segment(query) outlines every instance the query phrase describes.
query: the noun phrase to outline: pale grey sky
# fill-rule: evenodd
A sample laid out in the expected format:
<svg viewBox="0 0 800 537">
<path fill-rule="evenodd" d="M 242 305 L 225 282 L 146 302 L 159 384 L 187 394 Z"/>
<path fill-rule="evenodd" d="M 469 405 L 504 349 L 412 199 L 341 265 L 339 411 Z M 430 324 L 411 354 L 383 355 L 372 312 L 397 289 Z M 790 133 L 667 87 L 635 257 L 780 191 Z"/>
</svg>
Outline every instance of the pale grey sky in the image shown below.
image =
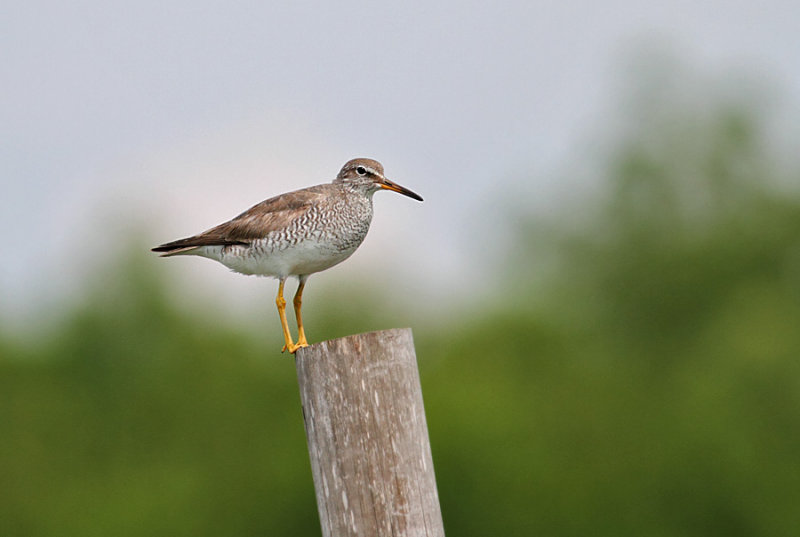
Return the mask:
<svg viewBox="0 0 800 537">
<path fill-rule="evenodd" d="M 116 234 L 141 226 L 155 243 L 199 232 L 274 194 L 330 180 L 349 157 L 366 156 L 381 159 L 390 177 L 425 196 L 423 205 L 389 193 L 376 195 L 376 216 L 370 236 L 357 256 L 312 284 L 376 270 L 402 277 L 403 284 L 441 297 L 482 281 L 492 263 L 480 258 L 494 243 L 491 234 L 475 234 L 500 214 L 475 211 L 481 201 L 507 198 L 517 189 L 530 199 L 532 212 L 549 200 L 554 172 L 562 167 L 615 103 L 622 63 L 641 44 L 660 44 L 698 70 L 740 70 L 767 77 L 789 95 L 800 95 L 800 5 L 797 1 L 733 2 L 728 1 L 492 2 L 316 2 L 144 1 L 122 3 L 90 0 L 75 2 L 8 2 L 0 19 L 0 120 L 2 124 L 0 224 L 14 239 L 0 268 L 0 314 L 7 320 L 19 319 L 80 289 L 75 287 L 89 268 L 106 262 Z M 205 260 L 172 260 L 163 269 L 186 282 L 184 293 L 195 287 L 230 294 L 232 303 L 254 293 L 255 284 Z M 262 284 L 264 297 L 272 297 L 274 285 Z"/>
</svg>

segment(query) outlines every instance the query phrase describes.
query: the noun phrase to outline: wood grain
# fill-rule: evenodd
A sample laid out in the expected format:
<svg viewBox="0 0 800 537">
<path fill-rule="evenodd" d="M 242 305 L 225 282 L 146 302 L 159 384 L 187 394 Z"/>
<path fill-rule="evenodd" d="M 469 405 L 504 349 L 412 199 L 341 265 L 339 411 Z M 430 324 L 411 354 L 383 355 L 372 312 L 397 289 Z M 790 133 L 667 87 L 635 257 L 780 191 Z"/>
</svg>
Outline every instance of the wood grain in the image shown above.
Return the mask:
<svg viewBox="0 0 800 537">
<path fill-rule="evenodd" d="M 411 329 L 394 329 L 351 336 L 320 343 L 298 350 L 295 357 L 308 444 L 323 536 L 328 537 L 354 536 L 369 537 L 373 536 L 414 537 L 444 535 Z"/>
</svg>

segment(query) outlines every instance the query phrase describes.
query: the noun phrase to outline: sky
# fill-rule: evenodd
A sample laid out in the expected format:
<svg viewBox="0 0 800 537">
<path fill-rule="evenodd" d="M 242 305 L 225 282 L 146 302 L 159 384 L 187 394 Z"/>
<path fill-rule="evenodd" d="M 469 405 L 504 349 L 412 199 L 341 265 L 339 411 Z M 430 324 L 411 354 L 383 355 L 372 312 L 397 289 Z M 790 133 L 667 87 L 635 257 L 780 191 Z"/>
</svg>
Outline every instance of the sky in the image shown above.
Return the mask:
<svg viewBox="0 0 800 537">
<path fill-rule="evenodd" d="M 779 87 L 796 104 L 800 89 L 800 5 L 796 1 L 734 2 L 727 1 L 489 2 L 284 2 L 142 1 L 122 3 L 88 0 L 75 2 L 18 2 L 4 6 L 0 27 L 0 181 L 0 224 L 13 238 L 0 269 L 0 320 L 21 325 L 85 291 L 95 273 L 113 265 L 131 232 L 141 238 L 143 256 L 148 246 L 200 232 L 275 194 L 332 180 L 344 162 L 359 155 L 382 161 L 388 177 L 424 196 L 424 204 L 388 192 L 375 195 L 376 214 L 368 239 L 352 259 L 309 283 L 332 286 L 351 277 L 388 276 L 398 294 L 439 303 L 479 288 L 492 289 L 508 199 L 534 213 L 552 210 L 562 169 L 618 104 L 626 62 L 644 48 L 662 49 L 699 72 L 741 71 Z M 271 303 L 275 286 L 232 275 L 208 260 L 164 260 L 163 269 L 175 283 L 178 297 L 213 296 L 222 309 L 238 310 L 243 301 Z"/>
</svg>

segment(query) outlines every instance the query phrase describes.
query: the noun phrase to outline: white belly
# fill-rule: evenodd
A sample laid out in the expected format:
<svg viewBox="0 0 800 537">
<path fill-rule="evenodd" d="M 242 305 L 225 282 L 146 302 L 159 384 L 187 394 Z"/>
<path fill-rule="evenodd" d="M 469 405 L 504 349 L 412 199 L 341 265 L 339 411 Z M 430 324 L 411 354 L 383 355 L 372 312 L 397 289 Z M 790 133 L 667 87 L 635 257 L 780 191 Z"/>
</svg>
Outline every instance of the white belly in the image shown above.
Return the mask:
<svg viewBox="0 0 800 537">
<path fill-rule="evenodd" d="M 285 278 L 291 275 L 307 275 L 325 270 L 345 260 L 357 250 L 358 244 L 345 249 L 337 248 L 325 243 L 312 240 L 306 240 L 294 245 L 287 246 L 282 249 L 268 246 L 267 241 L 256 241 L 252 246 L 204 246 L 190 253 L 218 261 L 235 272 L 250 275 L 259 275 Z"/>
</svg>

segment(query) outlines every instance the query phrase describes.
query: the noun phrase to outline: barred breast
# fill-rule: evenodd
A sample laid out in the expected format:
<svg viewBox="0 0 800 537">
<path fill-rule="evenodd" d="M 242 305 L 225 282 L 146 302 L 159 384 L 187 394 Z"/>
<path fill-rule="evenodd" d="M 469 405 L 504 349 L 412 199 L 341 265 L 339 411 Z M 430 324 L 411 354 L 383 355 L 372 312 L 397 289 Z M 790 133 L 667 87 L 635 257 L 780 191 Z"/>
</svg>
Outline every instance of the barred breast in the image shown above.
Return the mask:
<svg viewBox="0 0 800 537">
<path fill-rule="evenodd" d="M 264 238 L 257 239 L 246 245 L 208 246 L 195 253 L 220 262 L 235 272 L 250 275 L 262 275 L 283 278 L 293 275 L 307 275 L 322 271 L 344 261 L 353 254 L 366 237 L 371 223 L 373 211 L 371 198 L 342 196 L 331 199 L 332 203 L 312 206 L 309 210 L 282 229 L 271 232 Z"/>
</svg>

